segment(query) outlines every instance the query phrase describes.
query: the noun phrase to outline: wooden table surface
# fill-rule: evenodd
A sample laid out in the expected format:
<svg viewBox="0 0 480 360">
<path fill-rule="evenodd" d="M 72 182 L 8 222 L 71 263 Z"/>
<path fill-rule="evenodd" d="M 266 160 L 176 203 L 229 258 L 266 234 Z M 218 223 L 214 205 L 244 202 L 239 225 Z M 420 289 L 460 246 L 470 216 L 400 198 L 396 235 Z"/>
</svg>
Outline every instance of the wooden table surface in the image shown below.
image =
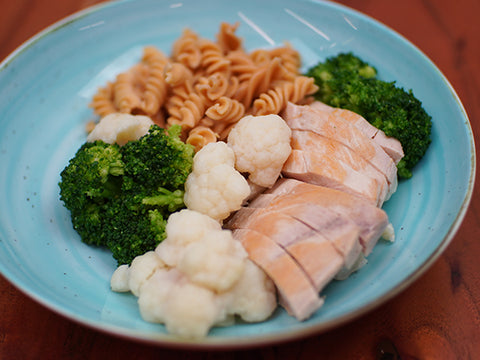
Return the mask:
<svg viewBox="0 0 480 360">
<path fill-rule="evenodd" d="M 446 251 L 424 275 L 406 290 L 385 304 L 357 320 L 329 332 L 281 345 L 236 351 L 182 351 L 153 346 L 122 339 L 79 325 L 48 310 L 27 297 L 0 276 L 0 359 L 146 359 L 151 358 L 178 359 L 325 359 L 480 359 L 480 197 L 476 186 L 471 204 L 461 227 Z M 450 81 L 462 100 L 470 119 L 474 133 L 480 133 L 480 27 L 478 17 L 480 13 L 480 0 L 344 0 L 339 2 L 374 17 L 400 33 L 416 45 L 433 60 Z M 24 41 L 50 24 L 78 10 L 99 2 L 99 0 L 3 0 L 0 12 L 0 59 L 4 58 Z"/>
</svg>

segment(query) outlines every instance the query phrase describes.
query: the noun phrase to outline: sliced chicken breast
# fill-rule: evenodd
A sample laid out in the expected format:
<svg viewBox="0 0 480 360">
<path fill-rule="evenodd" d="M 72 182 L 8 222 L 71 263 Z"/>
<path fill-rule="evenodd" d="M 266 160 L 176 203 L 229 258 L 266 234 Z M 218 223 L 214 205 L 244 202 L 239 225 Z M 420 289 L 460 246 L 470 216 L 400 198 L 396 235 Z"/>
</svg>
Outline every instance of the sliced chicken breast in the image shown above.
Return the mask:
<svg viewBox="0 0 480 360">
<path fill-rule="evenodd" d="M 318 110 L 328 112 L 341 117 L 354 125 L 367 136 L 372 139 L 391 157 L 396 165 L 404 156 L 404 152 L 400 141 L 392 137 L 386 136 L 384 132 L 371 124 L 364 118 L 360 115 L 347 109 L 336 108 L 319 101 L 316 101 L 310 104 L 311 107 Z"/>
<path fill-rule="evenodd" d="M 319 154 L 312 151 L 292 150 L 291 154 L 284 164 L 282 171 L 283 176 L 326 187 L 343 191 L 355 195 L 362 196 L 377 206 L 381 206 L 383 202 L 383 188 L 377 181 L 361 171 L 354 170 L 351 165 L 343 161 Z"/>
<path fill-rule="evenodd" d="M 374 182 L 378 184 L 379 192 L 377 203 L 380 207 L 389 195 L 390 189 L 387 177 L 356 152 L 342 143 L 332 138 L 325 137 L 309 130 L 292 130 L 291 145 L 293 149 L 308 152 L 313 152 L 315 157 L 319 156 L 325 159 L 328 159 L 329 163 L 337 161 L 350 167 L 356 172 L 361 173 L 371 178 Z"/>
<path fill-rule="evenodd" d="M 349 122 L 342 118 L 325 111 L 315 110 L 310 105 L 296 105 L 289 102 L 286 108 L 281 115 L 292 130 L 309 130 L 325 137 L 337 140 L 350 148 L 359 155 L 369 162 L 382 173 L 385 175 L 390 186 L 389 195 L 396 191 L 397 183 L 397 169 L 393 160 L 378 144 Z"/>
<path fill-rule="evenodd" d="M 247 207 L 251 209 L 258 208 L 268 208 L 274 210 L 277 208 L 283 208 L 300 203 L 308 203 L 319 208 L 327 208 L 339 214 L 343 214 L 356 224 L 360 229 L 360 240 L 364 255 L 370 254 L 373 248 L 389 224 L 388 216 L 385 211 L 375 206 L 361 197 L 352 195 L 344 192 L 329 188 L 315 185 L 292 179 L 280 179 L 276 185 L 253 200 Z"/>
<path fill-rule="evenodd" d="M 248 253 L 251 260 L 264 270 L 266 274 L 270 277 L 277 287 L 279 294 L 279 302 L 286 310 L 291 315 L 302 321 L 308 318 L 323 305 L 324 301 L 320 296 L 308 277 L 298 264 L 284 249 L 268 237 L 255 231 L 247 229 L 238 229 L 233 232 L 234 238 L 241 242 Z"/>
</svg>

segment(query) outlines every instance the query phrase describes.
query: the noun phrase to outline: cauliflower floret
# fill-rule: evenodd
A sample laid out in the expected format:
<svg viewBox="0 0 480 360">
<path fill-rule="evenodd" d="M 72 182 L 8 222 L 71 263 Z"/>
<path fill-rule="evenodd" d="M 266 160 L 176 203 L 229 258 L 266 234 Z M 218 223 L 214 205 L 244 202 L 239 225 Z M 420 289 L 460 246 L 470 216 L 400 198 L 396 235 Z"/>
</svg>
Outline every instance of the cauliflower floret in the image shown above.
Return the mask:
<svg viewBox="0 0 480 360">
<path fill-rule="evenodd" d="M 125 264 L 119 266 L 114 272 L 111 278 L 111 287 L 113 291 L 120 292 L 125 292 L 130 291 L 137 296 L 139 295 L 141 286 L 159 269 L 164 268 L 166 265 L 154 251 L 149 251 L 142 255 L 135 258 L 132 262 L 130 266 Z"/>
<path fill-rule="evenodd" d="M 137 296 L 139 295 L 141 286 L 159 269 L 164 268 L 165 264 L 160 258 L 153 250 L 135 258 L 130 265 L 129 284 L 130 291 Z"/>
<path fill-rule="evenodd" d="M 219 223 L 208 216 L 188 209 L 171 214 L 167 222 L 166 230 L 167 236 L 165 240 L 157 246 L 155 251 L 161 260 L 170 266 L 175 266 L 193 282 L 206 287 L 215 291 L 224 291 L 230 288 L 241 276 L 247 254 L 241 244 L 233 239 L 231 231 L 222 229 Z"/>
<path fill-rule="evenodd" d="M 228 137 L 228 144 L 233 149 L 235 156 L 235 166 L 238 171 L 249 173 L 249 180 L 258 185 L 265 187 L 271 187 L 275 183 L 279 176 L 283 165 L 287 159 L 291 152 L 290 139 L 291 141 L 291 130 L 282 118 L 277 115 L 272 114 L 263 116 L 255 116 L 249 115 L 242 118 L 231 130 Z"/>
<path fill-rule="evenodd" d="M 87 142 L 93 142 L 97 140 L 101 140 L 110 144 L 116 143 L 121 146 L 132 140 L 137 140 L 148 133 L 149 127 L 155 123 L 148 117 L 143 115 L 134 115 L 122 113 L 113 113 L 103 117 L 87 137 Z"/>
<path fill-rule="evenodd" d="M 271 315 L 277 304 L 276 291 L 273 281 L 265 274 L 265 272 L 255 265 L 251 260 L 247 259 L 242 277 L 231 291 L 227 293 L 231 300 L 227 302 L 228 306 L 227 310 L 228 314 L 237 314 L 244 320 L 248 322 L 254 322 L 261 321 L 267 318 Z"/>
<path fill-rule="evenodd" d="M 244 270 L 247 255 L 241 244 L 233 239 L 230 231 L 224 230 L 212 232 L 200 242 L 193 243 L 186 248 L 181 261 L 178 265 L 178 269 L 187 276 L 193 282 L 218 292 L 222 292 L 227 290 L 233 286 L 240 278 Z"/>
<path fill-rule="evenodd" d="M 166 233 L 169 235 L 162 241 L 161 246 L 157 246 L 156 252 L 164 262 L 170 266 L 177 266 L 187 245 L 205 237 L 206 235 L 214 230 L 221 231 L 221 226 L 218 221 L 196 211 L 191 211 L 187 209 L 182 210 L 171 214 L 168 219 L 166 226 Z"/>
<path fill-rule="evenodd" d="M 193 168 L 198 172 L 205 172 L 213 168 L 218 165 L 224 164 L 233 167 L 235 166 L 235 156 L 234 152 L 230 149 L 226 143 L 219 141 L 221 142 L 211 143 L 206 145 L 195 155 Z"/>
<path fill-rule="evenodd" d="M 248 259 L 245 249 L 234 239 L 230 230 L 223 230 L 218 222 L 208 216 L 192 210 L 185 209 L 171 215 L 167 221 L 167 238 L 157 246 L 156 250 L 135 258 L 130 267 L 120 266 L 112 277 L 112 289 L 128 289 L 137 296 L 141 316 L 145 321 L 163 323 L 170 333 L 186 338 L 196 338 L 206 336 L 211 327 L 231 324 L 237 314 L 246 321 L 262 321 L 269 317 L 276 307 L 276 295 L 273 283 L 260 268 Z"/>
<path fill-rule="evenodd" d="M 139 308 L 142 318 L 148 321 L 153 322 L 164 323 L 168 332 L 179 336 L 183 338 L 198 338 L 206 336 L 210 328 L 216 324 L 223 321 L 226 316 L 220 300 L 213 291 L 207 289 L 192 283 L 180 272 L 174 268 L 170 270 L 161 270 L 156 272 L 146 283 L 142 288 L 142 292 L 138 300 Z"/>
<path fill-rule="evenodd" d="M 228 217 L 232 211 L 239 210 L 244 200 L 250 193 L 250 188 L 246 180 L 234 167 L 234 154 L 231 148 L 224 142 L 209 143 L 201 149 L 194 157 L 193 162 L 193 169 L 186 180 L 185 189 L 184 202 L 188 209 L 194 210 L 207 215 L 214 219 L 220 221 Z"/>
<path fill-rule="evenodd" d="M 116 269 L 112 275 L 110 283 L 111 287 L 112 290 L 116 292 L 126 292 L 130 291 L 129 282 L 129 266 L 126 264 L 122 264 L 124 265 L 121 265 Z"/>
<path fill-rule="evenodd" d="M 395 231 L 393 225 L 390 223 L 389 223 L 382 234 L 382 238 L 385 240 L 392 242 L 396 241 L 395 240 Z"/>
</svg>

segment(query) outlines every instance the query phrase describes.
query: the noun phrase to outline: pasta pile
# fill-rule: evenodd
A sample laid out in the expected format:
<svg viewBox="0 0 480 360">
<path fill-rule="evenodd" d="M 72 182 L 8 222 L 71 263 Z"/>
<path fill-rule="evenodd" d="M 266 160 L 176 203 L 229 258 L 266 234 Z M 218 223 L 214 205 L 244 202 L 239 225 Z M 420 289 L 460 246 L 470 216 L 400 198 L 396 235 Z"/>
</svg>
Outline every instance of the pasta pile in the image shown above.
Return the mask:
<svg viewBox="0 0 480 360">
<path fill-rule="evenodd" d="M 202 38 L 189 29 L 184 30 L 181 36 L 173 43 L 170 58 L 153 46 L 145 46 L 141 61 L 116 77 L 115 81 L 107 83 L 105 87 L 99 88 L 90 105 L 100 117 L 116 112 L 147 115 L 160 126 L 167 127 L 173 124 L 181 124 L 185 142 L 194 145 L 197 151 L 208 143 L 226 139 L 230 130 L 236 122 L 246 115 L 255 115 L 278 114 L 289 102 L 298 103 L 318 90 L 313 78 L 300 75 L 300 54 L 289 45 L 268 50 L 262 49 L 246 52 L 242 45 L 242 39 L 235 34 L 238 24 L 222 23 L 214 41 Z"/>
</svg>

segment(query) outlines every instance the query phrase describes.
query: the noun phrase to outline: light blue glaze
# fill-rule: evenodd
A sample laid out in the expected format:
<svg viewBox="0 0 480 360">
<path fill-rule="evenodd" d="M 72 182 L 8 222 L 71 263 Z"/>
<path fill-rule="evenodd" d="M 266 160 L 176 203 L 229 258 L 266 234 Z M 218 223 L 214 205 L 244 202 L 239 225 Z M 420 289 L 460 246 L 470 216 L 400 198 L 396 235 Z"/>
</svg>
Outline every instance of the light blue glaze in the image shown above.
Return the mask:
<svg viewBox="0 0 480 360">
<path fill-rule="evenodd" d="M 342 6 L 322 1 L 252 1 L 226 2 L 221 0 L 181 2 L 146 0 L 109 3 L 86 10 L 50 27 L 23 45 L 0 65 L 0 272 L 19 289 L 54 311 L 83 324 L 122 336 L 176 346 L 243 346 L 292 339 L 328 329 L 351 319 L 382 303 L 406 287 L 433 262 L 449 243 L 463 218 L 472 193 L 475 169 L 475 157 L 472 131 L 466 113 L 452 87 L 432 62 L 408 41 L 374 20 Z M 379 243 L 370 256 L 368 265 L 345 281 L 331 283 L 323 293 L 326 297 L 325 305 L 309 320 L 300 323 L 279 309 L 269 321 L 258 324 L 242 324 L 212 330 L 210 337 L 200 342 L 183 342 L 166 335 L 163 326 L 144 322 L 139 315 L 135 299 L 132 295 L 112 293 L 108 283 L 116 264 L 108 252 L 84 245 L 71 226 L 69 215 L 58 199 L 59 173 L 85 139 L 84 124 L 94 115 L 87 106 L 96 88 L 137 61 L 144 45 L 155 45 L 168 54 L 173 42 L 187 25 L 204 37 L 213 39 L 221 21 L 241 23 L 237 34 L 243 37 L 246 49 L 277 46 L 286 40 L 302 53 L 304 69 L 329 56 L 344 51 L 352 51 L 378 68 L 380 77 L 386 80 L 396 80 L 399 85 L 412 90 L 433 118 L 433 142 L 425 157 L 416 168 L 412 179 L 400 182 L 397 193 L 384 206 L 396 230 L 397 239 L 394 244 Z"/>
</svg>

